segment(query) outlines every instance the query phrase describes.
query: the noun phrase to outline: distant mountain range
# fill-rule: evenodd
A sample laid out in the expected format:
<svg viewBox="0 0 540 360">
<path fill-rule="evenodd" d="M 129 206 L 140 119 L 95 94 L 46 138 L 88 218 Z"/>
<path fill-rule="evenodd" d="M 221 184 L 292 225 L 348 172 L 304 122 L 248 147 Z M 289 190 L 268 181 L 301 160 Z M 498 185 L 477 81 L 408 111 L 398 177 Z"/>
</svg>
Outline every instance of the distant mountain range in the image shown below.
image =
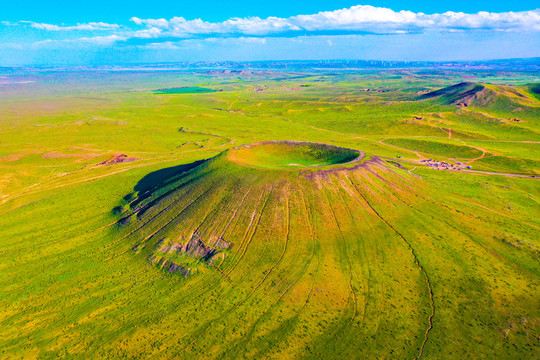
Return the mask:
<svg viewBox="0 0 540 360">
<path fill-rule="evenodd" d="M 369 69 L 392 69 L 415 68 L 458 70 L 536 71 L 540 70 L 540 57 L 526 58 L 504 59 L 477 61 L 444 61 L 440 62 L 416 61 L 355 60 L 283 60 L 244 62 L 225 61 L 217 62 L 187 62 L 153 63 L 126 64 L 91 66 L 73 66 L 51 67 L 47 66 L 25 67 L 0 67 L 0 72 L 4 71 L 26 69 L 30 70 L 82 71 L 100 70 L 105 71 L 167 71 L 200 69 L 241 71 L 246 69 L 255 70 L 266 70 L 270 69 L 283 70 L 346 70 Z"/>
</svg>

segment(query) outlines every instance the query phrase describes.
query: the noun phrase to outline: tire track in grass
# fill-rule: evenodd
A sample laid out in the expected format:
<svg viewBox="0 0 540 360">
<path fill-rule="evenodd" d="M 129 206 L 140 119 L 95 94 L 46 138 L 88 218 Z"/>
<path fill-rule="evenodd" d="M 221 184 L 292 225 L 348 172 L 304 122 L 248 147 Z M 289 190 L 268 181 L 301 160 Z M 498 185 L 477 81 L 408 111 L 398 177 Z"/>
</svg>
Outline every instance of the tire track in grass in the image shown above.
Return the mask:
<svg viewBox="0 0 540 360">
<path fill-rule="evenodd" d="M 315 281 L 315 277 L 314 275 L 310 290 L 306 299 L 306 300 L 297 314 L 301 314 L 299 313 L 304 309 L 308 302 L 310 298 L 314 288 Z M 313 242 L 312 241 L 313 247 L 314 250 L 315 248 L 315 244 L 320 245 L 315 239 L 314 230 L 312 226 L 310 225 L 311 234 Z M 306 206 L 306 213 L 308 216 L 309 225 L 314 223 L 313 214 L 309 211 L 308 211 Z M 320 253 L 321 252 L 317 251 L 317 262 L 316 275 L 318 276 L 320 264 Z M 314 191 L 311 187 L 312 196 Z M 305 203 L 304 201 L 304 205 L 306 205 Z"/>
<path fill-rule="evenodd" d="M 232 216 L 228 220 L 223 230 L 218 233 L 220 234 L 216 236 L 217 242 L 220 238 L 224 240 L 224 236 L 229 227 L 236 217 L 236 215 L 240 208 L 242 208 L 246 198 L 252 189 L 250 188 L 244 195 L 238 206 L 232 211 Z M 211 238 L 213 234 L 218 232 L 220 227 L 223 223 L 213 220 L 215 221 L 211 222 L 202 234 L 206 235 L 207 238 Z M 214 270 L 221 274 L 224 279 L 230 283 L 229 279 L 225 278 L 224 275 L 225 275 L 220 268 L 225 260 L 226 256 L 225 254 L 218 265 L 212 266 Z M 234 208 L 234 204 L 238 202 L 234 201 L 229 201 L 228 205 L 226 204 L 221 210 L 224 212 L 229 212 L 230 208 Z M 226 199 L 230 199 L 234 193 L 233 191 L 229 191 L 231 195 Z M 226 220 L 222 221 L 225 222 Z"/>
<path fill-rule="evenodd" d="M 490 208 L 480 204 L 476 202 L 461 195 L 456 194 L 452 194 L 454 198 L 459 198 L 464 201 L 469 202 L 479 207 L 492 212 L 510 219 L 524 224 L 534 228 L 540 230 L 540 227 L 512 216 L 505 214 L 504 213 Z M 427 202 L 434 204 L 447 209 L 454 212 L 458 211 L 447 205 L 432 200 L 419 195 L 420 194 L 415 194 L 415 196 L 420 198 Z M 465 214 L 471 216 L 477 216 L 472 214 L 463 212 Z"/>
<path fill-rule="evenodd" d="M 192 291 L 184 292 L 180 298 L 176 302 L 177 305 L 173 306 L 170 310 L 172 312 L 176 311 L 179 308 L 183 307 L 187 301 L 189 301 L 194 298 L 199 297 L 203 295 L 212 289 L 215 284 L 219 281 L 220 277 L 219 275 L 215 274 L 216 276 L 208 281 L 205 285 L 204 289 L 197 288 L 193 288 Z M 264 196 L 264 192 L 261 192 L 261 195 L 258 200 L 255 209 L 252 214 L 250 223 L 246 232 L 246 237 L 252 225 L 257 213 L 257 209 L 259 206 Z M 221 277 L 225 278 L 225 275 L 220 271 L 217 272 L 221 275 Z M 237 210 L 237 211 L 242 207 L 240 205 Z M 223 234 L 226 232 L 224 230 Z M 196 292 L 199 291 L 199 293 Z"/>
<path fill-rule="evenodd" d="M 230 281 L 228 277 L 228 273 L 225 274 L 223 270 L 216 269 L 220 276 L 215 277 L 207 282 L 204 289 L 192 289 L 194 290 L 183 294 L 184 296 L 179 300 L 179 304 L 189 301 L 194 298 L 199 297 L 203 295 L 209 291 L 213 289 L 214 285 L 218 283 L 220 277 L 230 283 Z M 248 226 L 241 242 L 239 245 L 238 249 L 232 257 L 233 260 L 243 248 L 244 243 L 249 236 L 253 237 L 259 222 L 260 218 L 256 221 L 254 220 L 257 218 L 256 214 L 262 214 L 262 210 L 258 212 L 257 210 L 266 192 L 262 191 L 251 216 Z M 229 223 L 230 224 L 238 211 L 241 207 L 241 204 L 235 212 Z M 264 209 L 269 198 L 271 191 L 270 191 L 264 204 L 262 209 Z M 241 260 L 240 258 L 234 266 L 229 272 L 232 271 L 237 264 Z M 222 236 L 225 234 L 226 230 L 222 231 Z M 256 223 L 255 227 L 252 232 L 254 222 Z M 247 192 L 244 198 L 247 197 Z M 182 305 L 178 305 L 179 308 Z"/>
<path fill-rule="evenodd" d="M 287 219 L 286 233 L 284 245 L 283 249 L 278 259 L 265 273 L 262 279 L 242 301 L 237 304 L 233 310 L 237 308 L 250 298 L 253 293 L 260 287 L 272 272 L 280 263 L 284 257 L 285 253 L 286 253 L 289 241 L 290 233 L 290 199 L 291 198 L 287 197 L 287 205 L 286 209 L 287 209 L 285 218 Z"/>
<path fill-rule="evenodd" d="M 302 201 L 306 216 L 308 219 L 307 225 L 308 224 L 311 241 L 312 249 L 311 255 L 309 259 L 305 264 L 300 274 L 286 289 L 262 315 L 258 317 L 255 323 L 251 327 L 247 333 L 243 340 L 244 346 L 244 350 L 251 339 L 260 321 L 273 309 L 290 290 L 293 286 L 297 284 L 299 280 L 303 278 L 315 255 L 315 243 L 313 230 L 310 224 L 311 224 L 305 201 L 304 195 L 302 192 Z M 236 347 L 232 350 L 236 352 Z M 308 294 L 308 298 L 311 292 L 311 290 Z M 304 303 L 304 306 L 307 302 L 307 299 Z M 299 312 L 297 312 L 296 315 L 297 316 Z"/>
<path fill-rule="evenodd" d="M 60 239 L 55 240 L 32 248 L 42 247 L 59 242 L 66 241 L 90 233 L 113 226 L 123 219 L 123 218 L 115 221 L 111 223 L 101 227 L 83 232 L 76 235 Z M 143 223 L 142 225 L 125 236 L 120 239 L 113 242 L 104 247 L 109 247 L 120 241 L 121 241 L 144 226 L 147 223 Z M 0 252 L 0 255 L 10 253 L 14 253 L 26 250 L 31 249 L 31 247 L 27 247 L 27 248 L 2 252 Z M 176 201 L 176 199 L 173 203 L 167 207 L 173 206 Z M 129 203 L 130 204 L 137 200 L 136 198 Z M 137 213 L 138 212 L 133 212 L 132 215 Z M 180 197 L 186 194 L 185 193 L 181 193 L 183 194 Z M 148 221 L 150 221 L 155 217 L 153 217 Z M 11 209 L 14 210 L 16 209 Z"/>
<path fill-rule="evenodd" d="M 357 309 L 358 305 L 357 302 L 356 294 L 352 285 L 353 277 L 352 269 L 352 265 L 348 254 L 346 240 L 342 230 L 339 224 L 336 216 L 335 211 L 330 202 L 327 195 L 325 193 L 326 203 L 329 210 L 330 208 L 330 213 L 342 240 L 346 260 L 348 265 L 349 279 L 349 288 L 351 296 L 352 297 L 354 306 L 353 315 L 343 331 L 343 333 L 347 330 L 356 317 L 357 315 Z M 336 338 L 334 336 L 332 339 Z"/>
<path fill-rule="evenodd" d="M 201 179 L 204 175 L 198 175 L 181 182 L 182 178 L 177 179 L 169 183 L 164 184 L 161 188 L 162 190 L 168 189 L 164 192 L 159 194 L 160 187 L 155 187 L 138 196 L 129 203 L 130 209 L 133 205 L 134 207 L 133 211 L 128 216 L 136 215 L 139 217 L 140 213 L 144 214 L 149 210 L 166 201 L 171 195 L 176 193 L 175 199 L 181 197 L 189 192 L 188 186 L 192 186 L 197 181 Z M 126 217 L 122 217 L 119 221 L 123 220 Z M 174 187 L 170 188 L 173 185 L 174 183 Z M 185 177 L 187 177 L 187 173 Z"/>
<path fill-rule="evenodd" d="M 178 307 L 182 306 L 184 302 L 186 302 L 196 297 L 199 297 L 210 291 L 219 280 L 220 278 L 224 279 L 230 283 L 226 273 L 225 275 L 222 270 L 216 269 L 220 275 L 209 280 L 205 285 L 204 289 L 195 288 L 191 291 L 184 293 L 182 298 L 178 302 Z M 258 213 L 257 210 L 265 194 L 264 191 L 261 194 L 253 211 L 250 222 L 247 229 L 242 241 L 237 251 L 234 256 L 236 256 L 241 249 L 244 242 L 247 237 L 251 232 L 253 224 Z M 263 207 L 264 208 L 268 199 L 269 193 L 267 199 Z M 258 221 L 255 226 L 256 228 L 258 225 Z M 256 232 L 254 230 L 251 236 Z"/>
<path fill-rule="evenodd" d="M 463 197 L 462 199 L 474 204 L 475 205 L 489 211 L 493 212 L 497 214 L 522 223 L 534 228 L 540 230 L 540 227 L 522 220 L 518 218 L 513 217 L 496 210 L 490 208 L 480 204 L 470 199 L 465 198 Z"/>
<path fill-rule="evenodd" d="M 249 193 L 252 191 L 249 189 L 244 196 L 242 200 L 238 206 L 234 211 L 232 216 L 229 220 L 224 230 L 223 230 L 218 238 L 222 238 L 230 225 L 235 218 L 238 211 L 243 205 L 244 201 Z M 201 296 L 212 289 L 212 287 L 219 281 L 218 277 L 207 282 L 207 288 L 195 296 Z M 228 279 L 220 268 L 224 261 L 226 257 L 223 257 L 221 263 L 212 268 L 220 274 L 223 279 L 230 283 L 230 280 Z M 260 203 L 257 203 L 257 207 L 258 205 Z M 191 295 L 191 293 L 188 294 Z"/>
<path fill-rule="evenodd" d="M 257 209 L 256 207 L 252 216 L 244 237 L 242 241 L 241 245 L 238 251 L 235 255 L 242 249 L 240 256 L 233 266 L 224 274 L 227 279 L 229 275 L 236 267 L 243 258 L 246 252 L 248 247 L 252 240 L 255 234 L 265 209 L 271 196 L 273 189 L 273 185 L 269 191 L 264 204 L 261 210 L 258 214 L 259 216 L 257 217 Z M 257 219 L 254 228 L 252 225 L 256 216 Z M 264 191 L 261 195 L 261 199 L 264 195 Z M 260 204 L 260 198 L 258 202 Z"/>
<path fill-rule="evenodd" d="M 366 296 L 363 302 L 364 304 L 362 312 L 362 324 L 364 324 L 365 320 L 366 313 L 368 301 L 369 292 L 369 280 L 371 277 L 371 270 L 369 264 L 369 256 L 367 256 L 367 251 L 365 241 L 363 241 L 363 248 L 366 255 L 366 259 L 365 259 L 368 264 L 368 269 L 367 267 L 368 275 L 368 279 L 366 283 L 367 290 L 365 292 L 368 296 Z M 341 183 L 341 187 L 353 198 L 360 204 L 360 201 L 356 194 L 352 190 L 340 176 L 339 181 Z M 350 213 L 349 207 L 345 207 L 350 219 L 354 219 L 351 212 Z M 354 221 L 353 222 L 355 230 L 360 233 L 360 230 Z M 343 196 L 341 196 L 343 203 L 345 203 L 345 200 Z M 344 176 L 350 181 L 349 177 L 346 175 Z M 366 207 L 361 207 L 364 208 Z"/>
<path fill-rule="evenodd" d="M 492 256 L 498 260 L 502 260 L 504 263 L 508 263 L 515 269 L 524 270 L 519 265 L 508 259 L 501 254 L 492 249 L 476 240 L 467 232 L 462 231 L 461 228 L 456 227 L 456 226 L 440 217 L 436 218 L 430 214 L 426 214 L 434 221 L 436 220 L 444 222 L 448 227 L 453 229 L 457 232 L 465 236 L 471 240 L 471 242 L 477 245 Z M 409 204 L 406 203 L 402 200 L 400 200 L 403 204 L 409 207 L 412 211 L 417 212 L 421 212 L 416 209 Z M 443 208 L 449 211 L 454 210 L 449 207 L 443 205 Z M 433 204 L 439 204 L 437 203 L 432 201 Z"/>
<path fill-rule="evenodd" d="M 27 250 L 40 248 L 57 243 L 74 239 L 84 235 L 92 233 L 101 230 L 105 229 L 114 225 L 118 222 L 116 221 L 113 222 L 103 226 L 85 231 L 69 237 L 58 239 L 43 244 L 32 246 L 34 247 L 28 247 L 14 250 L 10 250 L 2 252 L 0 252 L 0 255 L 15 253 L 16 253 Z"/>
<path fill-rule="evenodd" d="M 169 155 L 151 158 L 148 163 L 140 163 L 122 168 L 105 174 L 81 179 L 65 183 L 61 183 L 57 185 L 53 184 L 60 178 L 54 178 L 43 184 L 37 183 L 29 186 L 14 194 L 0 200 L 0 206 L 10 201 L 20 197 L 34 194 L 55 189 L 77 184 L 94 180 L 125 172 L 133 169 L 160 164 L 162 163 L 173 162 L 177 160 L 179 156 L 185 156 L 185 154 L 196 152 L 206 152 L 210 150 L 217 150 L 218 148 L 233 144 L 232 143 L 223 144 L 203 149 L 185 151 L 180 154 L 175 154 L 177 158 L 173 159 L 169 153 Z M 67 176 L 81 173 L 85 170 L 80 170 L 69 173 Z M 23 204 L 7 211 L 8 212 L 16 209 L 27 204 Z M 141 159 L 141 161 L 146 161 L 145 159 Z M 41 188 L 37 187 L 41 184 Z"/>
<path fill-rule="evenodd" d="M 149 240 L 156 234 L 167 226 L 171 223 L 186 210 L 198 201 L 201 197 L 205 195 L 209 192 L 214 188 L 215 183 L 213 183 L 208 189 L 201 194 L 194 200 L 187 204 L 180 212 L 175 215 L 163 226 L 159 228 L 151 234 L 146 237 L 141 241 L 137 242 L 134 246 L 141 244 Z M 105 262 L 113 259 L 130 251 L 134 247 L 132 246 L 123 252 L 112 256 L 106 259 Z M 135 231 L 141 229 L 145 225 L 149 223 L 147 221 L 138 228 L 132 232 L 115 242 L 116 243 L 124 239 Z M 169 205 L 170 207 L 179 200 L 175 200 L 173 204 Z M 156 214 L 150 221 L 156 218 Z M 165 209 L 159 212 L 162 213 Z"/>
<path fill-rule="evenodd" d="M 462 229 L 452 224 L 451 222 L 447 221 L 442 217 L 435 218 L 432 214 L 426 214 L 434 221 L 438 220 L 444 223 L 444 224 L 458 233 L 463 235 L 467 237 L 471 242 L 478 246 L 497 260 L 503 262 L 501 263 L 507 264 L 512 268 L 516 270 L 523 271 L 524 268 L 521 267 L 516 263 L 506 258 L 501 254 L 492 249 L 478 241 L 467 232 L 462 231 Z M 420 198 L 426 201 L 440 206 L 449 211 L 455 211 L 454 209 L 431 200 L 429 200 L 417 195 Z M 416 213 L 418 212 L 423 213 L 401 199 L 398 199 L 401 203 L 409 207 L 412 211 Z M 525 268 L 526 271 L 530 271 L 529 270 Z M 425 213 L 422 214 L 426 215 Z"/>
<path fill-rule="evenodd" d="M 163 209 L 158 212 L 154 215 L 148 220 L 146 221 L 142 221 L 141 225 L 134 229 L 124 236 L 120 238 L 105 246 L 107 248 L 123 240 L 129 236 L 136 232 L 152 221 L 161 214 L 167 211 L 173 206 L 177 204 L 187 193 L 188 192 L 187 190 L 183 192 L 176 198 L 167 206 Z M 136 214 L 139 212 L 135 212 L 132 214 Z M 122 219 L 118 220 L 119 221 Z"/>
<path fill-rule="evenodd" d="M 130 170 L 147 166 L 150 166 L 166 162 L 172 162 L 171 158 L 167 156 L 167 160 L 155 161 L 155 162 L 139 164 L 132 166 L 126 167 L 104 174 L 82 179 L 56 185 L 53 184 L 58 178 L 51 179 L 49 182 L 42 184 L 38 183 L 27 187 L 18 193 L 9 196 L 1 200 L 0 201 L 0 206 L 10 201 L 20 197 L 34 194 L 55 189 L 77 184 L 94 180 L 114 175 L 125 172 Z M 34 188 L 38 185 L 43 185 L 43 188 Z M 70 174 L 78 174 L 80 171 L 69 173 Z M 10 211 L 15 209 L 11 209 Z"/>
<path fill-rule="evenodd" d="M 137 245 L 147 241 L 151 239 L 156 233 L 162 230 L 166 227 L 186 210 L 193 204 L 198 202 L 201 197 L 204 196 L 215 188 L 216 183 L 215 181 L 206 192 L 202 194 L 196 199 L 191 203 L 186 206 L 180 213 L 176 215 L 166 224 L 141 242 L 137 243 Z M 218 283 L 218 279 L 211 279 L 205 284 L 206 288 L 201 293 L 194 295 L 198 289 L 193 289 L 193 291 L 188 291 L 184 293 L 184 297 L 187 301 L 190 297 L 195 296 L 200 296 L 205 293 L 211 290 Z M 217 209 L 218 205 L 222 203 L 224 199 L 228 199 L 231 195 L 230 193 L 228 196 L 223 197 L 218 201 L 214 202 L 212 209 L 208 211 L 206 215 L 197 228 L 194 233 L 202 226 L 208 217 L 213 211 Z M 219 274 L 223 275 L 220 270 L 216 269 Z"/>
<path fill-rule="evenodd" d="M 261 281 L 256 285 L 246 297 L 237 303 L 231 308 L 222 316 L 220 316 L 207 324 L 197 338 L 195 339 L 186 347 L 177 355 L 179 355 L 185 352 L 191 348 L 201 336 L 205 334 L 212 325 L 216 322 L 224 319 L 231 314 L 248 300 L 255 292 L 265 281 L 271 273 L 279 264 L 282 260 L 286 252 L 289 240 L 290 224 L 289 202 L 289 198 L 287 196 L 287 217 L 287 229 L 285 242 L 283 250 L 280 256 L 277 261 L 273 264 L 271 268 L 267 270 Z M 262 216 L 262 210 L 261 212 L 261 216 L 259 216 L 259 221 Z"/>
<path fill-rule="evenodd" d="M 351 183 L 358 194 L 363 199 L 365 203 L 377 217 L 398 235 L 407 245 L 413 257 L 416 264 L 424 275 L 428 290 L 430 301 L 431 313 L 428 318 L 428 327 L 425 332 L 424 339 L 420 347 L 419 354 L 413 359 L 416 360 L 420 359 L 423 355 L 426 343 L 427 343 L 429 334 L 433 327 L 433 318 L 435 314 L 434 297 L 431 283 L 428 275 L 425 269 L 421 264 L 412 246 L 408 240 L 399 232 L 387 221 L 379 214 L 363 194 L 357 189 L 355 185 L 351 181 Z"/>
<path fill-rule="evenodd" d="M 209 279 L 211 280 L 205 283 L 206 287 L 203 291 L 198 294 L 196 294 L 197 289 L 193 289 L 193 291 L 189 291 L 183 294 L 186 301 L 191 298 L 196 296 L 200 296 L 209 291 L 218 283 L 219 278 L 214 279 Z M 199 230 L 201 226 L 205 223 L 209 215 L 214 213 L 218 208 L 218 207 L 224 200 L 228 200 L 232 195 L 232 192 L 229 192 L 229 194 L 223 197 L 218 201 L 214 202 L 212 209 L 208 211 L 206 215 L 194 232 L 195 233 Z M 180 213 L 172 218 L 169 222 L 156 232 L 156 233 L 160 231 L 170 224 L 174 219 L 181 215 L 187 207 Z M 200 197 L 205 195 L 214 188 L 215 182 L 207 191 L 199 196 L 193 203 L 196 203 Z M 215 268 L 215 269 L 220 275 L 225 276 L 219 269 Z M 155 235 L 155 232 L 147 239 L 144 241 L 148 241 L 151 237 Z M 188 207 L 192 205 L 193 204 L 189 204 Z"/>
<path fill-rule="evenodd" d="M 252 189 L 250 188 L 245 194 L 241 201 L 239 205 L 233 213 L 232 217 L 229 220 L 229 221 L 221 233 L 220 237 L 223 237 L 236 217 L 237 214 L 240 208 L 242 208 L 246 198 L 251 191 Z"/>
<path fill-rule="evenodd" d="M 214 203 L 211 209 L 205 215 L 203 219 L 194 231 L 194 233 L 195 233 L 199 232 L 200 228 L 204 225 L 208 218 L 211 214 L 214 215 L 218 210 L 218 206 L 224 202 L 224 201 L 228 201 L 233 195 L 234 192 L 229 190 L 227 195 L 223 196 L 222 196 L 220 200 Z M 237 181 L 232 185 L 232 189 L 233 188 L 241 181 Z M 224 191 L 223 190 L 220 194 L 222 195 Z M 223 209 L 223 207 L 219 207 L 219 209 Z"/>
</svg>

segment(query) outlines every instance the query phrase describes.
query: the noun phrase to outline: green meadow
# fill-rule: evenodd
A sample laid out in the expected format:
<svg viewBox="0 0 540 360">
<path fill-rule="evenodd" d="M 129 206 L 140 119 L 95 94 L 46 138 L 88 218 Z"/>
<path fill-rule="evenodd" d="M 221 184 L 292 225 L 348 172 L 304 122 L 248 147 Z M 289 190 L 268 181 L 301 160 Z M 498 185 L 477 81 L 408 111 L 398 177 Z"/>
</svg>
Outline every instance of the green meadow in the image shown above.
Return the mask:
<svg viewBox="0 0 540 360">
<path fill-rule="evenodd" d="M 33 83 L 0 86 L 0 359 L 194 359 L 421 359 L 537 359 L 540 353 L 540 103 L 537 73 L 468 72 L 411 70 L 315 72 L 248 71 L 247 72 L 33 73 Z M 459 170 L 438 170 L 423 163 L 426 159 L 462 166 Z"/>
</svg>

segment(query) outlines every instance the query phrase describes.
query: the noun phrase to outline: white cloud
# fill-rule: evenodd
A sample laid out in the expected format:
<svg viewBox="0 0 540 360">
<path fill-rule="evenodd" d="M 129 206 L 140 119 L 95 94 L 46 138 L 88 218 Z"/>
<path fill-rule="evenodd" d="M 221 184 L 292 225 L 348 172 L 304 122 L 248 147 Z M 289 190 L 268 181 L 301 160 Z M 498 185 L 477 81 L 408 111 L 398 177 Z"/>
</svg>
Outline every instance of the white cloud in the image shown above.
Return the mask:
<svg viewBox="0 0 540 360">
<path fill-rule="evenodd" d="M 199 19 L 188 20 L 182 17 L 174 17 L 168 20 L 162 18 L 154 19 L 130 18 L 131 26 L 96 22 L 81 23 L 74 25 L 40 23 L 29 21 L 16 22 L 0 21 L 1 26 L 18 25 L 57 33 L 48 40 L 44 35 L 41 42 L 36 42 L 31 46 L 44 46 L 59 47 L 63 45 L 79 46 L 91 44 L 98 46 L 108 46 L 125 41 L 124 45 L 158 48 L 169 48 L 186 47 L 186 43 L 179 44 L 179 41 L 206 39 L 231 39 L 230 45 L 251 43 L 264 45 L 267 40 L 277 37 L 290 38 L 301 43 L 303 36 L 324 36 L 372 34 L 392 34 L 396 35 L 415 33 L 442 32 L 446 34 L 472 32 L 477 30 L 530 33 L 540 33 L 540 9 L 528 11 L 499 13 L 483 12 L 468 14 L 461 12 L 447 12 L 439 14 L 427 14 L 408 11 L 394 11 L 387 8 L 358 5 L 349 8 L 306 15 L 299 15 L 286 18 L 273 17 L 263 18 L 256 17 L 232 18 L 222 22 L 210 22 Z M 81 31 L 98 32 L 104 36 L 80 37 L 74 34 Z M 2 45 L 12 47 L 15 42 L 8 38 Z M 336 47 L 337 42 L 332 42 L 329 37 L 327 44 Z"/>
<path fill-rule="evenodd" d="M 394 11 L 390 9 L 370 6 L 359 5 L 340 10 L 320 12 L 310 15 L 300 15 L 287 18 L 270 17 L 263 19 L 258 17 L 238 18 L 232 18 L 223 22 L 206 22 L 201 19 L 187 20 L 182 17 L 175 17 L 169 20 L 161 19 L 149 19 L 131 18 L 131 22 L 148 28 L 134 33 L 134 37 L 190 37 L 204 35 L 237 35 L 258 36 L 301 33 L 342 32 L 358 33 L 362 32 L 371 33 L 395 33 L 414 32 L 426 30 L 441 30 L 445 31 L 482 29 L 491 30 L 517 30 L 540 31 L 540 9 L 528 11 L 499 13 L 481 12 L 474 14 L 468 14 L 460 12 L 447 12 L 440 14 L 432 14 L 416 13 L 409 11 Z"/>
<path fill-rule="evenodd" d="M 139 47 L 147 49 L 160 50 L 177 50 L 182 48 L 176 44 L 172 42 L 166 41 L 168 42 L 154 43 L 150 43 L 143 46 L 139 46 Z"/>
<path fill-rule="evenodd" d="M 90 31 L 98 31 L 115 30 L 120 28 L 120 25 L 114 24 L 110 24 L 102 22 L 94 22 L 79 24 L 73 26 L 55 25 L 56 24 L 39 23 L 28 21 L 21 21 L 21 23 L 28 24 L 32 27 L 38 29 L 49 31 L 75 31 L 79 30 Z"/>
<path fill-rule="evenodd" d="M 266 38 L 254 37 L 241 37 L 237 40 L 247 43 L 258 44 L 266 44 L 267 39 Z"/>
<path fill-rule="evenodd" d="M 122 36 L 120 36 L 113 34 L 114 35 L 102 36 L 88 37 L 84 37 L 72 40 L 70 41 L 75 42 L 82 42 L 91 43 L 99 45 L 109 45 L 114 43 L 120 41 L 126 40 L 126 38 Z"/>
<path fill-rule="evenodd" d="M 126 40 L 126 38 L 118 35 L 109 35 L 107 36 L 84 37 L 73 39 L 48 39 L 27 43 L 0 43 L 0 48 L 23 49 L 55 49 L 57 48 L 62 49 L 67 46 L 76 47 L 84 46 L 88 44 L 99 46 L 108 46 L 116 42 Z"/>
</svg>

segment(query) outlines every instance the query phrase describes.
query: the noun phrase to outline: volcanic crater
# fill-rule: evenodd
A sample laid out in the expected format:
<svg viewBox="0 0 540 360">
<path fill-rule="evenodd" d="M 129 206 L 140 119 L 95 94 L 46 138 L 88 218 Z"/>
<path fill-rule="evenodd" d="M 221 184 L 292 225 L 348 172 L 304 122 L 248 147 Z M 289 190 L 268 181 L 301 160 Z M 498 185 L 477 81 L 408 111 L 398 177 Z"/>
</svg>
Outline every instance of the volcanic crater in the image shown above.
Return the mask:
<svg viewBox="0 0 540 360">
<path fill-rule="evenodd" d="M 306 235 L 320 231 L 314 222 L 330 224 L 345 221 L 352 223 L 358 208 L 363 208 L 369 216 L 377 216 L 367 199 L 372 198 L 378 203 L 387 203 L 394 193 L 410 191 L 413 180 L 376 156 L 368 156 L 360 151 L 319 143 L 288 141 L 269 141 L 235 147 L 188 169 L 183 168 L 132 201 L 130 211 L 119 222 L 130 230 L 126 236 L 133 241 L 133 250 L 145 255 L 151 263 L 168 272 L 191 275 L 201 272 L 230 272 L 247 253 L 250 245 L 257 239 L 264 242 L 273 242 L 281 231 L 287 232 L 288 241 L 305 241 Z M 337 214 L 330 204 L 347 204 L 346 214 Z M 326 236 L 342 237 L 329 226 L 323 226 Z"/>
</svg>

